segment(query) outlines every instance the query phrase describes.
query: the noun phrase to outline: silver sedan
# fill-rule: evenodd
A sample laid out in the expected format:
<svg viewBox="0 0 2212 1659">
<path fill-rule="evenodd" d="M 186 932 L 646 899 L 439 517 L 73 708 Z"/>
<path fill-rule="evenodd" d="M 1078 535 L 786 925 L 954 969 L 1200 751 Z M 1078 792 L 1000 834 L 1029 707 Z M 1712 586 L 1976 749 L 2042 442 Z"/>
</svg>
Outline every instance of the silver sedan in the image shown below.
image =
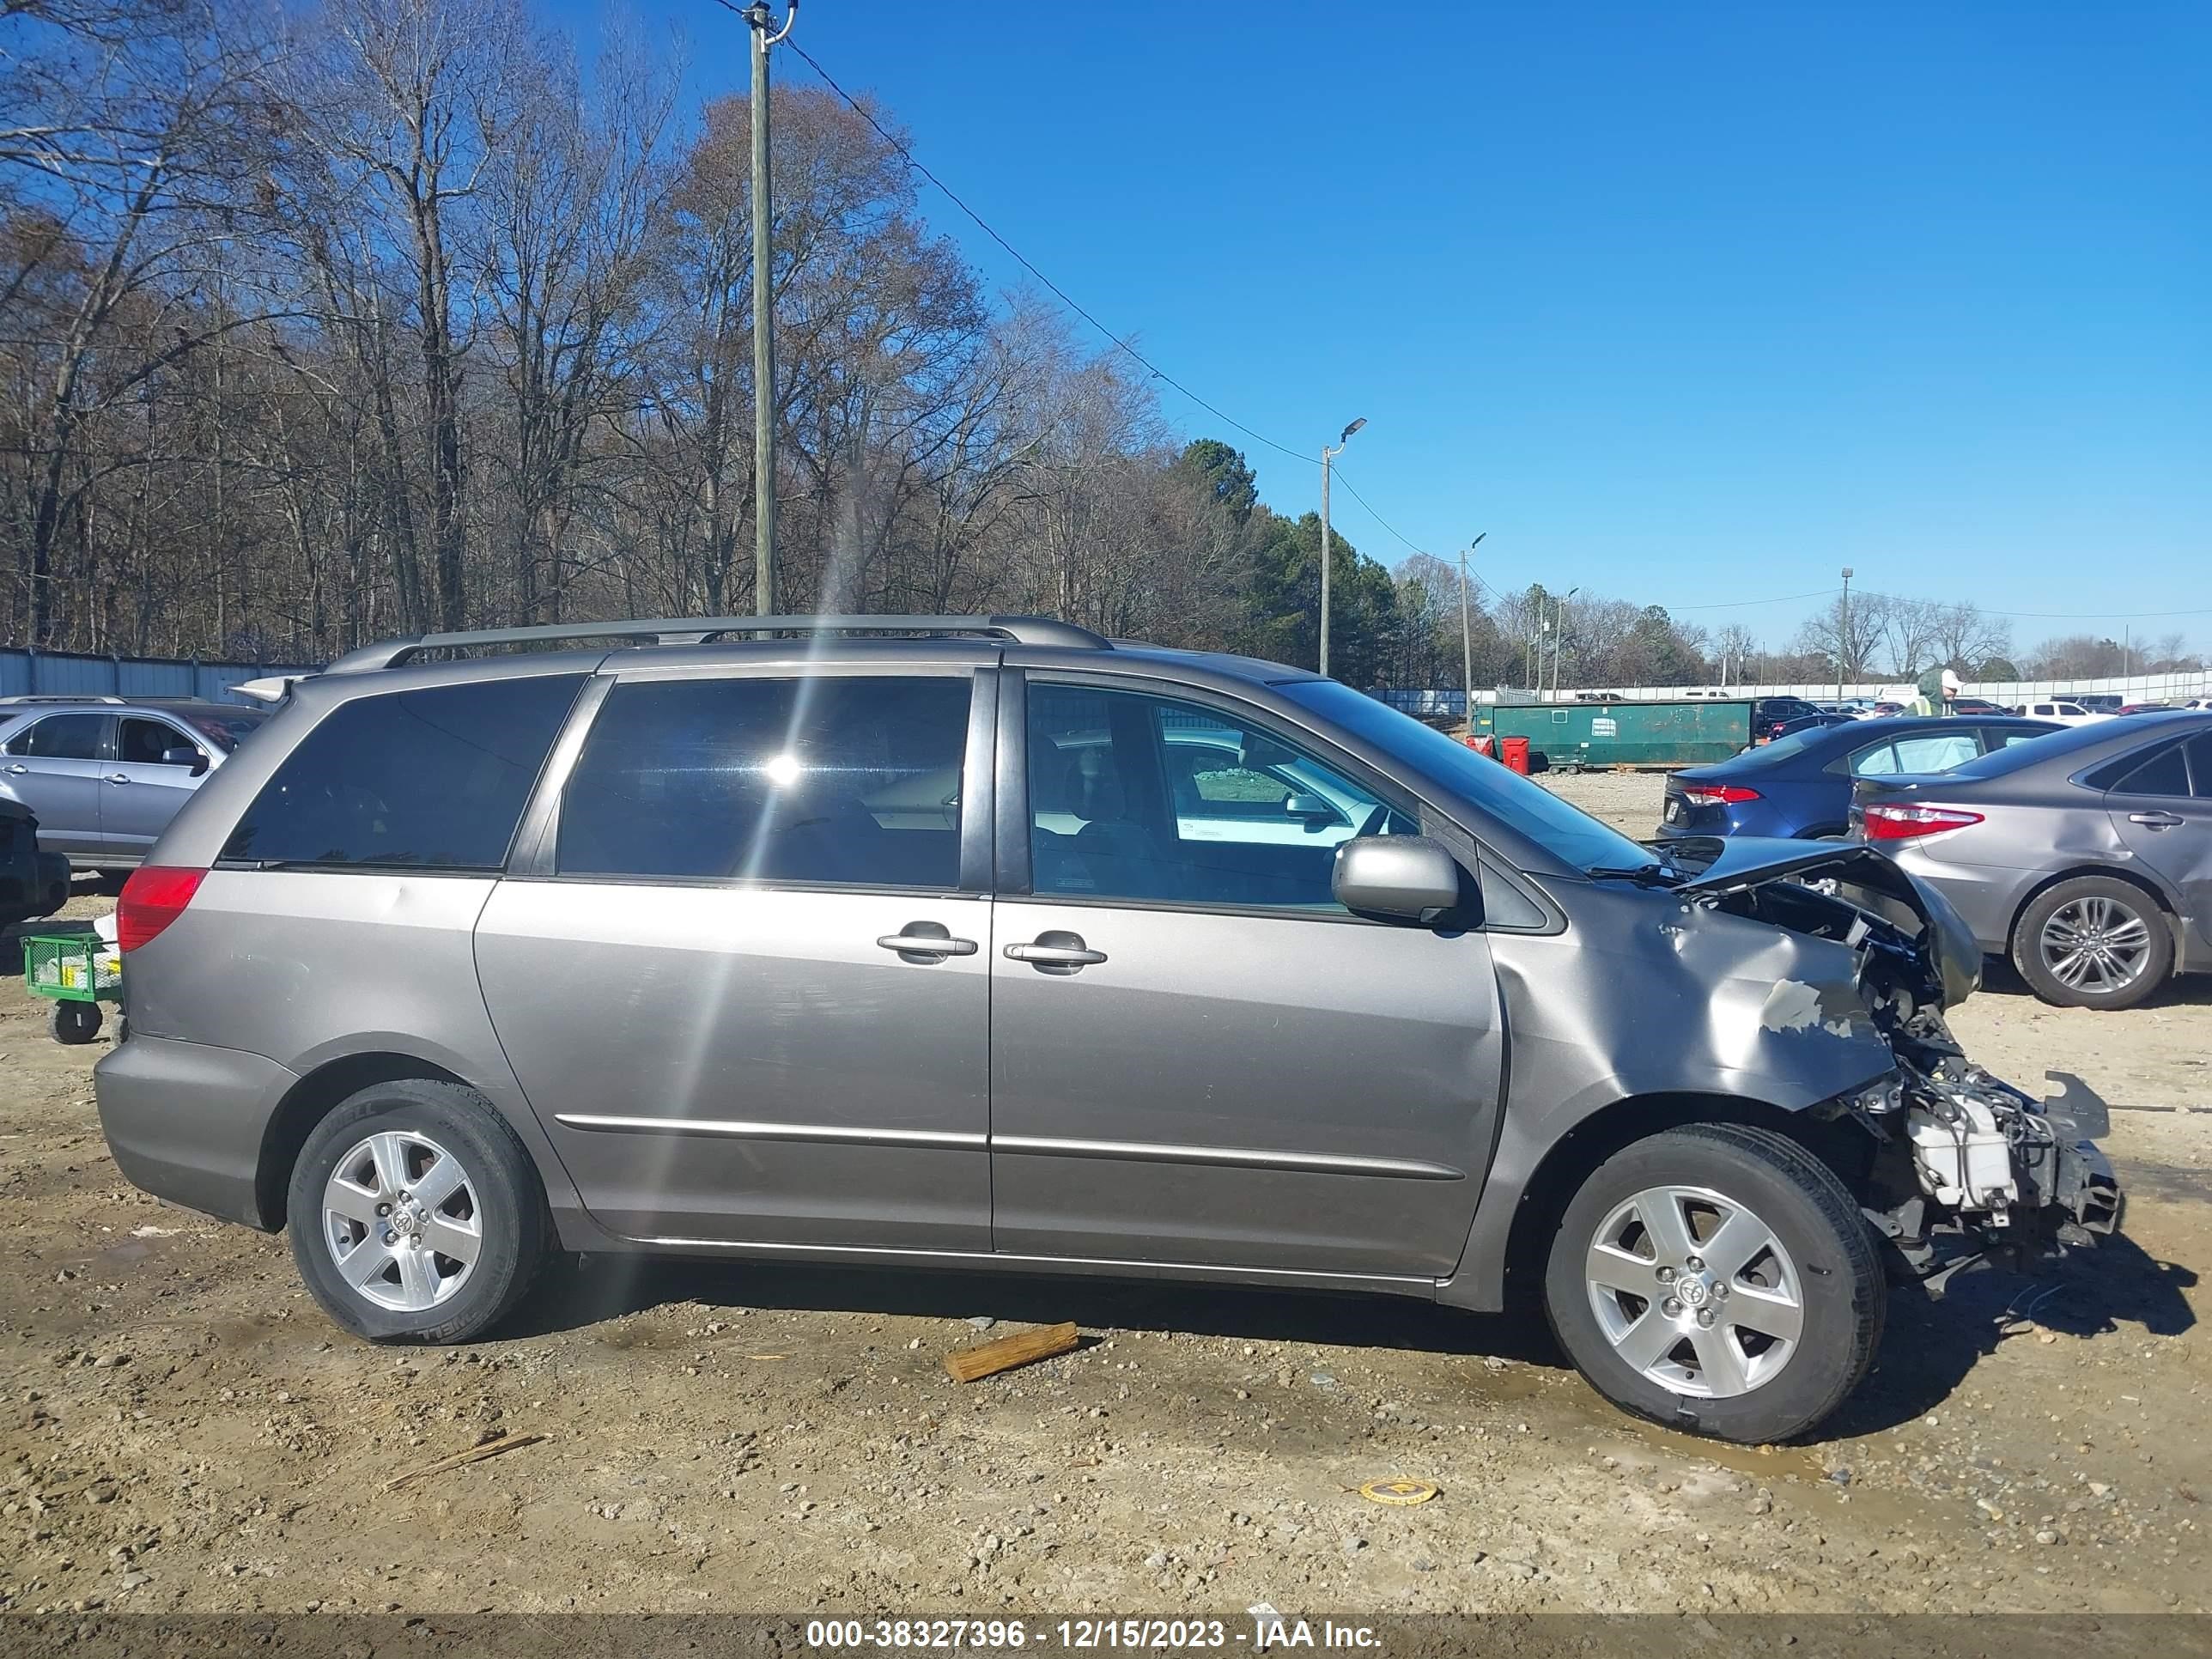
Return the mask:
<svg viewBox="0 0 2212 1659">
<path fill-rule="evenodd" d="M 1943 775 L 1899 775 L 1859 780 L 1850 811 L 1850 832 L 1949 898 L 1990 955 L 2008 956 L 2038 996 L 2055 1005 L 2107 1009 L 2130 1006 L 2148 996 L 2172 973 L 2212 972 L 2212 712 L 2170 711 L 2104 720 L 1990 754 Z"/>
</svg>

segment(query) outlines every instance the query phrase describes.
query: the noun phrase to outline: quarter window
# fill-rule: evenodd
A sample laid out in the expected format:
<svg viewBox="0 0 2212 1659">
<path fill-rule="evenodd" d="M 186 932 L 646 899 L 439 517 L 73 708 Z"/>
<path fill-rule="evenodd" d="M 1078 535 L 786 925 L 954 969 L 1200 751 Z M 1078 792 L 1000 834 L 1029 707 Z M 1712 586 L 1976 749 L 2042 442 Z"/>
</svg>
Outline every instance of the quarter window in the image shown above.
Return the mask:
<svg viewBox="0 0 2212 1659">
<path fill-rule="evenodd" d="M 1028 745 L 1033 889 L 1040 896 L 1340 911 L 1330 887 L 1336 848 L 1358 833 L 1415 834 L 1419 825 L 1361 783 L 1261 728 L 1206 707 L 1127 692 L 1034 682 L 1028 690 Z"/>
<path fill-rule="evenodd" d="M 571 674 L 495 680 L 360 697 L 339 705 L 305 736 L 276 769 L 226 842 L 222 857 L 272 864 L 486 872 L 501 866 L 529 792 L 583 678 Z"/>
<path fill-rule="evenodd" d="M 615 685 L 603 703 L 564 792 L 556 861 L 562 875 L 953 889 L 958 884 L 961 793 L 971 685 L 964 676 L 810 679 L 721 678 L 629 682 Z"/>
<path fill-rule="evenodd" d="M 81 713 L 48 715 L 13 737 L 5 745 L 5 752 L 12 755 L 53 759 L 94 760 L 100 758 L 103 732 L 107 715 Z"/>
<path fill-rule="evenodd" d="M 2114 787 L 2120 793 L 2138 795 L 2185 797 L 2190 794 L 2189 767 L 2181 744 L 2169 744 L 2155 755 L 2127 772 Z"/>
</svg>

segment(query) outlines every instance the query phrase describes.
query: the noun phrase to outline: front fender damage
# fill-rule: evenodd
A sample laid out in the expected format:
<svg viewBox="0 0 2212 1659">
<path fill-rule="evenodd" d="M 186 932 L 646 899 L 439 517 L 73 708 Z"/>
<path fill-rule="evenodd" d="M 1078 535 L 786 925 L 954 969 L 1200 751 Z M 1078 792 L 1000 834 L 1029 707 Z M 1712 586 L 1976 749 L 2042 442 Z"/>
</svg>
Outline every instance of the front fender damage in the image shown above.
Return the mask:
<svg viewBox="0 0 2212 1659">
<path fill-rule="evenodd" d="M 1852 960 L 1846 987 L 1835 975 L 1777 978 L 1762 1003 L 1761 1029 L 1855 1035 L 1863 1020 L 1889 1056 L 1884 1074 L 1839 1093 L 1821 1112 L 1859 1125 L 1874 1144 L 1856 1185 L 1865 1213 L 1907 1270 L 1936 1285 L 1964 1265 L 1996 1258 L 2022 1267 L 2093 1244 L 2118 1229 L 2123 1196 L 2095 1138 L 2109 1130 L 2106 1107 L 2076 1077 L 2053 1075 L 2063 1092 L 2040 1103 L 1967 1057 L 1942 1015 L 1970 990 L 1948 909 L 1893 866 L 1881 890 L 1881 910 L 1863 907 L 1864 890 L 1847 884 L 1864 870 L 1838 860 L 1827 878 L 1800 863 L 1768 878 L 1717 884 L 1688 901 L 1839 946 Z"/>
</svg>

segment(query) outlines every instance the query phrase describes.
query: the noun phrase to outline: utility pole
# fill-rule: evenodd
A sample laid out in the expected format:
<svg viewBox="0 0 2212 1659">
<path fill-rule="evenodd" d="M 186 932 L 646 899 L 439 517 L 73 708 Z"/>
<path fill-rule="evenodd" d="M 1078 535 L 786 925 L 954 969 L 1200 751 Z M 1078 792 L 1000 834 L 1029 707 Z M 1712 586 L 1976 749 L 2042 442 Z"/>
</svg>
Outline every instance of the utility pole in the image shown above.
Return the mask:
<svg viewBox="0 0 2212 1659">
<path fill-rule="evenodd" d="M 795 21 L 799 0 L 787 0 L 784 23 L 777 31 L 768 0 L 757 0 L 742 12 L 751 34 L 750 111 L 750 188 L 753 218 L 752 278 L 755 395 L 756 614 L 775 615 L 775 403 L 773 320 L 773 202 L 770 166 L 770 49 L 787 37 Z"/>
<path fill-rule="evenodd" d="M 1563 654 L 1565 616 L 1568 601 L 1580 592 L 1577 586 L 1559 599 L 1555 608 L 1556 626 L 1553 630 L 1553 702 L 1560 700 L 1561 679 L 1561 661 Z"/>
<path fill-rule="evenodd" d="M 1349 438 L 1367 423 L 1364 416 L 1348 423 L 1334 448 L 1325 444 L 1322 453 L 1321 525 L 1321 584 L 1318 672 L 1326 678 L 1329 672 L 1332 571 L 1330 517 L 1330 483 L 1333 458 L 1348 444 Z"/>
<path fill-rule="evenodd" d="M 1843 584 L 1841 601 L 1838 657 L 1838 684 L 1837 699 L 1839 703 L 1845 700 L 1844 680 L 1846 670 L 1846 656 L 1850 637 L 1849 586 L 1854 573 L 1851 567 L 1844 567 L 1841 571 Z"/>
<path fill-rule="evenodd" d="M 1487 534 L 1481 532 L 1462 553 L 1459 559 L 1462 580 L 1461 605 L 1462 626 L 1463 674 L 1465 693 L 1464 718 L 1468 736 L 1473 736 L 1474 689 L 1471 660 L 1471 634 L 1469 587 L 1469 560 L 1474 550 Z"/>
</svg>

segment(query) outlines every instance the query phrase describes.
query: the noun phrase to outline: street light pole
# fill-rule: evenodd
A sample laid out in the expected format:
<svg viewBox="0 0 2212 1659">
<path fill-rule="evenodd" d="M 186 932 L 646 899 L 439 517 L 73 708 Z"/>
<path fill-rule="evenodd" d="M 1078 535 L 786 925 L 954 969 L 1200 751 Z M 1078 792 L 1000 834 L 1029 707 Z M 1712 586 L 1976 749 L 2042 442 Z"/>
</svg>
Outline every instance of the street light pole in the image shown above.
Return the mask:
<svg viewBox="0 0 2212 1659">
<path fill-rule="evenodd" d="M 1328 675 L 1331 614 L 1332 566 L 1330 519 L 1330 483 L 1333 459 L 1347 445 L 1350 437 L 1367 423 L 1364 416 L 1353 420 L 1344 429 L 1335 447 L 1324 445 L 1322 453 L 1321 528 L 1322 557 L 1318 671 L 1324 678 Z"/>
<path fill-rule="evenodd" d="M 751 40 L 750 105 L 750 191 L 753 217 L 752 263 L 755 412 L 756 612 L 761 616 L 775 615 L 775 410 L 773 304 L 772 185 L 770 167 L 769 50 L 788 35 L 795 21 L 798 0 L 788 0 L 783 26 L 777 31 L 768 0 L 757 0 L 741 13 L 749 26 Z"/>
<path fill-rule="evenodd" d="M 1849 600 L 1849 586 L 1854 573 L 1851 567 L 1843 567 L 1841 572 L 1843 583 L 1839 623 L 1838 660 L 1838 701 L 1840 704 L 1845 699 L 1844 684 L 1850 623 Z"/>
<path fill-rule="evenodd" d="M 1481 532 L 1460 555 L 1462 584 L 1461 604 L 1462 626 L 1463 674 L 1465 695 L 1464 717 L 1468 735 L 1472 738 L 1474 695 L 1471 659 L 1471 637 L 1469 584 L 1469 560 L 1474 550 L 1487 534 Z"/>
</svg>

